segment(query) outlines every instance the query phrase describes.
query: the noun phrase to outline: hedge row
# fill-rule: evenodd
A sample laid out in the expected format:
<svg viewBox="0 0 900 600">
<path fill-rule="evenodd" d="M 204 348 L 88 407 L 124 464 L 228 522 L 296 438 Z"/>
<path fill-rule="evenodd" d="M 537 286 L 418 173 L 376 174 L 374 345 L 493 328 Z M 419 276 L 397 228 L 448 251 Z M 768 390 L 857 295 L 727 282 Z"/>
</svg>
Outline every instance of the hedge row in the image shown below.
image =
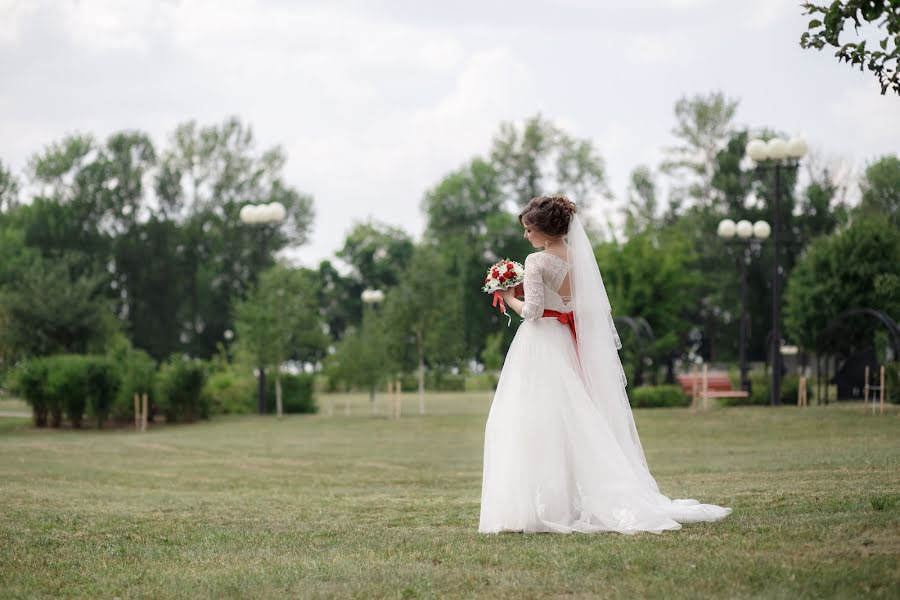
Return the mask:
<svg viewBox="0 0 900 600">
<path fill-rule="evenodd" d="M 156 374 L 154 362 L 140 351 L 131 351 L 107 356 L 67 354 L 36 358 L 28 361 L 17 369 L 12 378 L 12 388 L 31 405 L 36 427 L 61 427 L 65 418 L 73 428 L 80 428 L 86 416 L 100 428 L 109 420 L 120 423 L 134 421 L 133 397 L 135 393 L 148 395 L 150 416 L 161 412 L 170 421 L 191 421 L 209 416 L 208 396 L 203 391 L 206 378 L 204 363 L 173 357 Z"/>
<path fill-rule="evenodd" d="M 689 406 L 691 401 L 690 397 L 685 395 L 679 385 L 666 385 L 652 386 L 648 385 L 629 389 L 629 395 L 630 403 L 633 408 L 681 407 Z"/>
</svg>

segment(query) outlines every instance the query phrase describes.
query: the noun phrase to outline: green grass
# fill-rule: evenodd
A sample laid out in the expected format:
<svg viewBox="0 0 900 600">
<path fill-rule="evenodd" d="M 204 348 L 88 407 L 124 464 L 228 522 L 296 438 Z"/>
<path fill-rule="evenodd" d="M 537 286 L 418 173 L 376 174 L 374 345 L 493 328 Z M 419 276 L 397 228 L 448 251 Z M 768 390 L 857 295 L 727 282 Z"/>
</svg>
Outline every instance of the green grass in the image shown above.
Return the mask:
<svg viewBox="0 0 900 600">
<path fill-rule="evenodd" d="M 321 398 L 322 415 L 283 418 L 233 417 L 195 425 L 159 426 L 142 435 L 128 431 L 37 431 L 23 419 L 0 418 L 0 596 L 7 598 L 62 596 L 141 598 L 251 597 L 460 598 L 710 597 L 799 598 L 895 597 L 900 585 L 900 414 L 894 406 L 884 417 L 864 415 L 861 407 L 744 407 L 693 414 L 683 409 L 638 410 L 636 417 L 650 465 L 664 493 L 732 506 L 735 512 L 721 524 L 686 524 L 681 531 L 636 535 L 478 535 L 482 439 L 489 394 L 429 395 L 430 415 L 419 418 L 412 393 L 404 397 L 406 414 L 399 422 L 371 416 L 365 396 L 351 396 L 351 417 L 343 416 L 344 397 Z"/>
</svg>

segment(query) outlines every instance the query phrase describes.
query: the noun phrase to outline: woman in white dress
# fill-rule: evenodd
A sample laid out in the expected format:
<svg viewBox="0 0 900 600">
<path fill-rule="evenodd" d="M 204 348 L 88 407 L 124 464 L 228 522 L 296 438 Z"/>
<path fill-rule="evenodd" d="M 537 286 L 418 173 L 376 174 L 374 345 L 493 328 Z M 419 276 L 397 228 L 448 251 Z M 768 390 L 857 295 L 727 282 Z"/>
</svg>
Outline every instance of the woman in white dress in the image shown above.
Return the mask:
<svg viewBox="0 0 900 600">
<path fill-rule="evenodd" d="M 486 534 L 504 531 L 545 532 L 618 532 L 628 534 L 679 529 L 684 522 L 717 521 L 728 515 L 732 509 L 687 499 L 671 499 L 661 494 L 648 468 L 625 390 L 626 382 L 618 352 L 620 345 L 612 319 L 610 307 L 593 251 L 573 203 L 563 196 L 542 196 L 531 200 L 519 216 L 527 240 L 544 251 L 529 254 L 525 260 L 524 301 L 515 298 L 512 289 L 503 294 L 506 305 L 524 318 L 509 349 L 494 396 L 486 426 L 481 509 L 479 531 Z"/>
</svg>

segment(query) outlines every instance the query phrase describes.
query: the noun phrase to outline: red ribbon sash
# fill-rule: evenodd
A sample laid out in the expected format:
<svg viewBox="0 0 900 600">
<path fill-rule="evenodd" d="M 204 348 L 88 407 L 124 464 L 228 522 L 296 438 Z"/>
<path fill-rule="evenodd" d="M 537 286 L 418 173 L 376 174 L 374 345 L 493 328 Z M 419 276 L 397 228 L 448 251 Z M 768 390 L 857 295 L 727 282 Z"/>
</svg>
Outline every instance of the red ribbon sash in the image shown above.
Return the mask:
<svg viewBox="0 0 900 600">
<path fill-rule="evenodd" d="M 577 336 L 575 326 L 574 312 L 561 312 L 549 309 L 545 309 L 543 312 L 542 317 L 550 317 L 555 318 L 564 324 L 568 326 L 573 337 L 573 341 L 577 342 Z"/>
</svg>

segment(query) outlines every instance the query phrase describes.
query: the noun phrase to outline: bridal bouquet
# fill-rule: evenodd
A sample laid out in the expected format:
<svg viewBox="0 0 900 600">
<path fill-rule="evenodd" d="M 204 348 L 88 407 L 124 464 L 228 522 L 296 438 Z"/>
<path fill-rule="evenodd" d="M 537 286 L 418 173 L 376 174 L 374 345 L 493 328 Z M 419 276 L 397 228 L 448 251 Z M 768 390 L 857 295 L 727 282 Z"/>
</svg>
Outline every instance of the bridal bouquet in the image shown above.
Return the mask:
<svg viewBox="0 0 900 600">
<path fill-rule="evenodd" d="M 500 293 L 501 290 L 515 288 L 516 295 L 523 295 L 524 268 L 522 264 L 505 258 L 491 266 L 487 271 L 482 291 L 493 295 L 493 307 L 499 303 L 501 312 L 508 316 L 508 327 L 511 322 L 511 315 L 507 313 L 504 301 Z"/>
</svg>

